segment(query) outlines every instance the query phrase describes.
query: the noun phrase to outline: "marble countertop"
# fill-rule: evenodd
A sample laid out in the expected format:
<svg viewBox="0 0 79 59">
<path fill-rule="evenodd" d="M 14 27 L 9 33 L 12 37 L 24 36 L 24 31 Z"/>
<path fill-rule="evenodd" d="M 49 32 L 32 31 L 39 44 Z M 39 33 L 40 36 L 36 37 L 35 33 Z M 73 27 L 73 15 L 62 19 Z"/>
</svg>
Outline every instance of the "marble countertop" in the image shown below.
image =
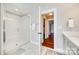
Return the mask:
<svg viewBox="0 0 79 59">
<path fill-rule="evenodd" d="M 77 46 L 79 47 L 79 32 L 74 32 L 68 31 L 64 31 L 63 34 L 64 35 L 73 43 Z"/>
</svg>

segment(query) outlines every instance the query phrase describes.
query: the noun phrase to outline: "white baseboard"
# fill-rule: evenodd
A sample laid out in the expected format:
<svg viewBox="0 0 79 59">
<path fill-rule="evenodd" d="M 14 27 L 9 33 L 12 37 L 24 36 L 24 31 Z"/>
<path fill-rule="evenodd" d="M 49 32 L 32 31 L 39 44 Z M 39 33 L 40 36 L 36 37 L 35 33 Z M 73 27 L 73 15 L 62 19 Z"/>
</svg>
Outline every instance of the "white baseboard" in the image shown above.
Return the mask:
<svg viewBox="0 0 79 59">
<path fill-rule="evenodd" d="M 32 41 L 30 42 L 34 44 L 36 45 L 39 45 L 39 43 Z"/>
<path fill-rule="evenodd" d="M 64 50 L 62 49 L 57 48 L 53 50 L 57 52 L 58 52 L 62 54 L 64 54 Z"/>
</svg>

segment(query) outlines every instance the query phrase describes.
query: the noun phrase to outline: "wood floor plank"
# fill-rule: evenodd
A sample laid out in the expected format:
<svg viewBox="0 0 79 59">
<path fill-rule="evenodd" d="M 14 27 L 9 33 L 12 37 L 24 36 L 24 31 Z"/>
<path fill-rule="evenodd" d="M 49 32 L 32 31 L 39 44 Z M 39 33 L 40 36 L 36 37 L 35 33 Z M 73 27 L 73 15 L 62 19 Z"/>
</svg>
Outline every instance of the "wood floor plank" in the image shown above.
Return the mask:
<svg viewBox="0 0 79 59">
<path fill-rule="evenodd" d="M 50 35 L 49 36 L 47 39 L 46 38 L 42 44 L 44 46 L 54 49 L 54 36 Z"/>
</svg>

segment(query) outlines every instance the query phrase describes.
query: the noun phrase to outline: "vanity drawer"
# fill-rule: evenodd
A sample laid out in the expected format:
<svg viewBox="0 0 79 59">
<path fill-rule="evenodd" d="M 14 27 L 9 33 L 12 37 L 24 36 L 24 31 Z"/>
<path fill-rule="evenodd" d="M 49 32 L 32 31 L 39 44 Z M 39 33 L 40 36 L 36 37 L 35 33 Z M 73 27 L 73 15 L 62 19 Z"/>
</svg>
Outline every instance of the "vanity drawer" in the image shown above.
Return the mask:
<svg viewBox="0 0 79 59">
<path fill-rule="evenodd" d="M 78 47 L 77 49 L 76 45 L 74 45 L 71 41 L 70 44 L 69 43 L 70 47 L 70 48 L 74 53 L 75 55 L 78 54 Z"/>
<path fill-rule="evenodd" d="M 65 51 L 66 55 L 74 55 L 74 53 L 68 46 Z"/>
<path fill-rule="evenodd" d="M 77 55 L 79 55 L 79 49 L 77 49 Z"/>
</svg>

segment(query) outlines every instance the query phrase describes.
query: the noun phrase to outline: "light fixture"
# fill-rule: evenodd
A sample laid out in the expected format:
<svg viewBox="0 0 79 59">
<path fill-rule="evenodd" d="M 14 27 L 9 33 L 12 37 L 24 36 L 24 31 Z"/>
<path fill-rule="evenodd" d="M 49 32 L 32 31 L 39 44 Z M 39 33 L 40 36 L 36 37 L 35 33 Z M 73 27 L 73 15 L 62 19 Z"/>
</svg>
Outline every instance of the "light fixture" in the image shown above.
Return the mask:
<svg viewBox="0 0 79 59">
<path fill-rule="evenodd" d="M 51 13 L 49 13 L 49 15 L 54 15 Z"/>
<path fill-rule="evenodd" d="M 16 11 L 18 11 L 18 9 L 13 9 Z"/>
</svg>

